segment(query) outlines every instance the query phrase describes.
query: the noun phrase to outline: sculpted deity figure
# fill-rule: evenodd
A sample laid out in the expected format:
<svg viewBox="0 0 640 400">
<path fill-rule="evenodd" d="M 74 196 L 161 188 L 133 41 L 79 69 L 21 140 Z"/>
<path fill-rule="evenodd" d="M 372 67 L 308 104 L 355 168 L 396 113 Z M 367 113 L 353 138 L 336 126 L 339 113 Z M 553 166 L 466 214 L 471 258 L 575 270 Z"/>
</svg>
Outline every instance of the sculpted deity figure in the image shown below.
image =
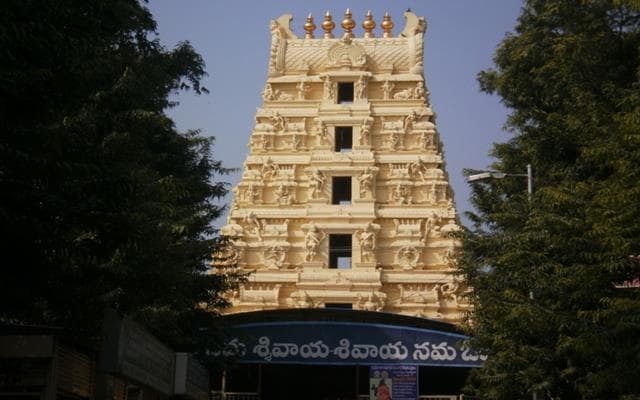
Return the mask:
<svg viewBox="0 0 640 400">
<path fill-rule="evenodd" d="M 267 83 L 262 93 L 263 100 L 266 101 L 275 100 L 275 93 L 270 83 Z"/>
<path fill-rule="evenodd" d="M 434 141 L 434 136 L 432 132 L 423 132 L 420 137 L 420 147 L 425 150 L 435 148 Z"/>
<path fill-rule="evenodd" d="M 264 163 L 261 169 L 262 176 L 264 180 L 272 179 L 273 178 L 277 176 L 279 171 L 279 167 L 278 165 L 274 163 L 270 157 L 268 157 L 266 161 Z"/>
<path fill-rule="evenodd" d="M 415 179 L 419 177 L 422 182 L 426 181 L 426 175 L 428 168 L 426 163 L 420 158 L 418 160 L 413 162 L 409 164 L 408 170 L 411 177 Z"/>
<path fill-rule="evenodd" d="M 247 227 L 247 231 L 253 231 L 253 234 L 260 240 L 262 240 L 262 224 L 253 211 L 244 216 L 244 223 Z"/>
<path fill-rule="evenodd" d="M 376 248 L 376 236 L 375 231 L 372 224 L 368 222 L 364 229 L 358 232 L 362 257 L 363 261 L 370 261 L 374 256 L 374 252 Z"/>
<path fill-rule="evenodd" d="M 275 245 L 270 247 L 266 252 L 265 257 L 265 263 L 269 269 L 277 269 L 282 267 L 286 258 L 287 253 L 285 248 L 279 245 Z"/>
<path fill-rule="evenodd" d="M 360 76 L 358 80 L 355 83 L 355 99 L 364 99 L 367 86 L 367 82 L 364 76 Z"/>
<path fill-rule="evenodd" d="M 412 96 L 416 99 L 424 100 L 426 97 L 426 91 L 424 87 L 423 82 L 420 81 L 416 83 L 416 87 L 414 89 L 414 96 Z"/>
<path fill-rule="evenodd" d="M 395 131 L 390 134 L 389 139 L 389 148 L 394 150 L 398 148 L 401 144 L 403 142 L 402 133 L 397 131 Z"/>
<path fill-rule="evenodd" d="M 434 212 L 432 212 L 430 216 L 424 221 L 424 230 L 422 236 L 422 242 L 426 244 L 429 237 L 436 236 L 440 231 L 441 217 Z"/>
<path fill-rule="evenodd" d="M 365 118 L 361 127 L 360 132 L 359 144 L 362 145 L 370 145 L 371 141 L 371 135 L 370 131 L 372 122 L 373 122 L 373 118 L 369 117 Z"/>
<path fill-rule="evenodd" d="M 406 133 L 409 133 L 410 131 L 413 127 L 413 123 L 415 122 L 417 118 L 417 114 L 415 111 L 411 111 L 408 115 L 404 117 L 403 122 L 403 128 Z"/>
<path fill-rule="evenodd" d="M 293 202 L 292 196 L 291 196 L 289 188 L 283 184 L 280 184 L 276 192 L 278 204 L 283 205 L 291 205 Z"/>
<path fill-rule="evenodd" d="M 314 223 L 311 224 L 307 233 L 305 236 L 305 248 L 307 252 L 305 256 L 305 261 L 309 262 L 314 260 L 317 251 L 319 246 L 322 241 L 326 236 L 325 232 L 320 232 Z"/>
<path fill-rule="evenodd" d="M 397 260 L 400 265 L 405 269 L 412 269 L 417 266 L 420 254 L 416 247 L 412 246 L 405 246 L 400 248 L 397 254 Z"/>
<path fill-rule="evenodd" d="M 420 113 L 419 114 L 414 110 L 412 110 L 408 115 L 404 117 L 403 122 L 403 128 L 406 133 L 410 133 L 414 126 L 414 123 L 418 121 L 422 118 L 423 118 L 426 113 L 424 110 Z"/>
<path fill-rule="evenodd" d="M 244 193 L 244 200 L 248 202 L 252 202 L 254 203 L 259 201 L 261 196 L 260 195 L 260 191 L 254 187 L 256 186 L 252 183 L 251 182 Z"/>
<path fill-rule="evenodd" d="M 334 82 L 327 76 L 326 76 L 322 79 L 324 79 L 324 83 L 323 87 L 324 89 L 324 97 L 327 99 L 336 101 L 336 86 Z"/>
<path fill-rule="evenodd" d="M 457 264 L 457 254 L 455 249 L 449 248 L 447 249 L 446 249 L 442 257 L 444 263 L 450 268 L 456 268 Z"/>
<path fill-rule="evenodd" d="M 436 286 L 437 294 L 438 292 L 439 301 L 443 302 L 444 301 L 452 301 L 458 304 L 458 296 L 461 291 L 461 286 L 458 280 L 454 278 L 449 282 L 444 283 Z"/>
<path fill-rule="evenodd" d="M 310 86 L 309 85 L 306 81 L 302 80 L 296 85 L 298 100 L 304 100 L 306 97 L 306 93 L 310 90 Z"/>
<path fill-rule="evenodd" d="M 359 183 L 359 187 L 360 197 L 363 198 L 368 197 L 366 196 L 372 192 L 373 177 L 374 177 L 372 169 L 368 166 L 360 175 L 358 178 Z"/>
<path fill-rule="evenodd" d="M 314 170 L 310 176 L 310 180 L 309 189 L 310 189 L 309 196 L 311 198 L 318 198 L 322 194 L 326 180 L 326 178 L 322 172 L 318 170 Z"/>
<path fill-rule="evenodd" d="M 286 122 L 286 119 L 278 112 L 276 110 L 270 118 L 273 127 L 275 131 L 280 132 L 284 131 Z"/>
<path fill-rule="evenodd" d="M 328 142 L 328 131 L 326 125 L 322 120 L 318 119 L 316 121 L 316 134 L 318 138 L 318 145 L 325 144 Z"/>
<path fill-rule="evenodd" d="M 394 203 L 399 205 L 406 204 L 412 204 L 412 197 L 408 188 L 404 185 L 399 183 L 392 189 L 391 199 Z"/>
<path fill-rule="evenodd" d="M 364 310 L 371 311 L 381 311 L 384 307 L 386 301 L 386 297 L 384 293 L 377 295 L 371 291 L 365 299 L 362 295 L 358 294 L 358 304 L 359 308 Z"/>
<path fill-rule="evenodd" d="M 381 87 L 383 92 L 383 99 L 386 100 L 390 99 L 391 93 L 395 86 L 395 84 L 390 82 L 386 80 Z"/>
</svg>

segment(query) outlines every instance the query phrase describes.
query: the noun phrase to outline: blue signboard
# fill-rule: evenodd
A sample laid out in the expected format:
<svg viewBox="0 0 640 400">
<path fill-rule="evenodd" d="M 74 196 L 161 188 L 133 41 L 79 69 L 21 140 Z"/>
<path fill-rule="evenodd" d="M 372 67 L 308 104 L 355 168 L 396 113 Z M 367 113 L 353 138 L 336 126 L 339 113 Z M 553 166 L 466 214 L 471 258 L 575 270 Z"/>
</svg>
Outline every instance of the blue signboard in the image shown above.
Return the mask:
<svg viewBox="0 0 640 400">
<path fill-rule="evenodd" d="M 285 322 L 259 323 L 239 325 L 234 328 L 234 334 L 222 351 L 212 355 L 238 358 L 239 362 L 260 363 L 326 364 L 361 365 L 394 364 L 460 367 L 479 367 L 486 358 L 468 348 L 465 344 L 468 337 L 458 334 L 427 329 L 389 325 L 346 322 L 314 321 L 289 321 Z"/>
</svg>

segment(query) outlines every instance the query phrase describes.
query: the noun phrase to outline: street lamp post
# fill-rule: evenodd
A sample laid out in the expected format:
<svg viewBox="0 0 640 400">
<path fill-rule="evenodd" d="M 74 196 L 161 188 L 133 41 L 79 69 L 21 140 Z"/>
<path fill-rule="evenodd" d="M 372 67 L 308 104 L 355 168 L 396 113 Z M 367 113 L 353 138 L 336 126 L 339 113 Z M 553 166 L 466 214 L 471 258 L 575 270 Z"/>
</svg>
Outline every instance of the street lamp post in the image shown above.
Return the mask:
<svg viewBox="0 0 640 400">
<path fill-rule="evenodd" d="M 476 174 L 469 175 L 467 178 L 467 182 L 471 182 L 483 180 L 494 179 L 503 179 L 506 177 L 527 177 L 527 188 L 528 198 L 530 202 L 533 191 L 533 177 L 532 168 L 531 164 L 527 164 L 527 172 L 523 174 L 506 173 L 495 171 L 484 171 L 480 173 Z"/>
<path fill-rule="evenodd" d="M 517 177 L 527 177 L 527 191 L 529 204 L 531 202 L 531 198 L 533 193 L 533 176 L 531 163 L 526 165 L 527 171 L 525 174 L 518 174 L 506 173 L 495 171 L 484 171 L 477 174 L 472 174 L 467 177 L 467 182 L 471 182 L 483 180 L 496 179 L 503 179 L 510 176 Z M 537 400 L 538 396 L 537 391 L 534 390 L 532 394 L 532 400 Z M 534 295 L 532 290 L 529 291 L 529 296 L 532 301 L 534 299 Z"/>
</svg>

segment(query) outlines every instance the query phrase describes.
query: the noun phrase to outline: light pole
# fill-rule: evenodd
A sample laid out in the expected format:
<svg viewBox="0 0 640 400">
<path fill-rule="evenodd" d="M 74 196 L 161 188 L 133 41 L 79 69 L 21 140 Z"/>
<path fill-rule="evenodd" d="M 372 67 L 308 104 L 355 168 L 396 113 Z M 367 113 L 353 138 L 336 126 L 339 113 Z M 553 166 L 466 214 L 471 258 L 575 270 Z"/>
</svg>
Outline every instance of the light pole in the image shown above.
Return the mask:
<svg viewBox="0 0 640 400">
<path fill-rule="evenodd" d="M 510 176 L 517 177 L 527 177 L 527 188 L 528 200 L 530 204 L 533 191 L 533 177 L 532 168 L 531 164 L 526 164 L 527 172 L 523 174 L 506 173 L 495 171 L 484 171 L 477 174 L 472 174 L 467 177 L 467 182 L 471 182 L 483 180 L 496 179 L 503 179 Z M 532 394 L 532 400 L 537 400 L 538 398 L 537 393 L 538 392 L 534 390 Z M 534 295 L 532 290 L 529 291 L 529 296 L 532 301 L 534 299 Z"/>
<path fill-rule="evenodd" d="M 498 179 L 503 179 L 506 177 L 527 177 L 527 188 L 528 198 L 530 202 L 533 191 L 533 176 L 531 164 L 527 164 L 527 172 L 522 174 L 506 173 L 495 171 L 484 171 L 480 173 L 470 175 L 466 178 L 467 182 L 472 182 L 481 180 Z"/>
</svg>

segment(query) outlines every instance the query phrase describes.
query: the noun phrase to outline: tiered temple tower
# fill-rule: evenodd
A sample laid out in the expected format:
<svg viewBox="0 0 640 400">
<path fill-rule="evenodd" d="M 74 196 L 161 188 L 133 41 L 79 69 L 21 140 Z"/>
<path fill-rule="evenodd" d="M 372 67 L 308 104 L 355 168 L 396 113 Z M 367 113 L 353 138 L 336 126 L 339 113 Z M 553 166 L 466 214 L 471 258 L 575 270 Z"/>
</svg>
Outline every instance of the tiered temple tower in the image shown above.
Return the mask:
<svg viewBox="0 0 640 400">
<path fill-rule="evenodd" d="M 345 33 L 334 38 L 335 23 L 328 11 L 320 27 L 325 32 L 314 38 L 315 25 L 310 15 L 304 24 L 305 38 L 299 38 L 290 30 L 290 14 L 271 22 L 271 48 L 262 106 L 257 110 L 241 181 L 234 190 L 235 199 L 223 234 L 232 237 L 231 261 L 241 272 L 251 272 L 246 283 L 228 296 L 232 304 L 224 313 L 283 308 L 340 307 L 405 314 L 458 323 L 468 306 L 463 297 L 464 287 L 454 274 L 456 240 L 447 234 L 459 229 L 438 134 L 423 75 L 423 45 L 426 20 L 406 11 L 406 28 L 396 37 L 392 37 L 393 22 L 389 15 L 383 16 L 381 34 L 374 33 L 375 23 L 370 11 L 363 22 L 364 38 L 355 38 L 352 31 L 356 24 L 348 9 L 341 23 Z"/>
</svg>

